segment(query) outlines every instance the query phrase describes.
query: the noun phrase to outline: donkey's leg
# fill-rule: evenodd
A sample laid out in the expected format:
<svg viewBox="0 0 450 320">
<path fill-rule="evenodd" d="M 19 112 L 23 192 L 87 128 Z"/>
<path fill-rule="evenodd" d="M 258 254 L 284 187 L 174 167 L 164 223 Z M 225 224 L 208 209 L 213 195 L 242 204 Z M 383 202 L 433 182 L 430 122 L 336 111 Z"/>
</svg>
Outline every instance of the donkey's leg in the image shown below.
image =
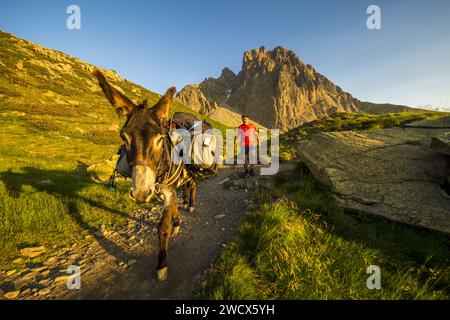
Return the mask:
<svg viewBox="0 0 450 320">
<path fill-rule="evenodd" d="M 190 182 L 183 184 L 183 208 L 187 209 L 189 204 L 190 185 Z"/>
<path fill-rule="evenodd" d="M 176 205 L 174 211 L 173 209 L 172 220 L 173 226 L 172 235 L 175 236 L 180 232 L 181 226 L 181 219 L 179 215 L 178 207 Z M 177 201 L 174 202 L 177 203 Z"/>
<path fill-rule="evenodd" d="M 158 281 L 166 280 L 168 270 L 167 266 L 168 248 L 168 242 L 171 235 L 172 229 L 172 220 L 174 215 L 177 216 L 177 212 L 178 210 L 176 200 L 176 192 L 173 188 L 168 190 L 163 190 L 165 208 L 162 219 L 158 227 L 159 244 L 160 250 L 158 259 L 157 276 Z"/>
<path fill-rule="evenodd" d="M 193 179 L 190 183 L 190 191 L 189 208 L 189 212 L 192 213 L 195 211 L 195 203 L 197 188 L 197 182 L 194 180 Z"/>
<path fill-rule="evenodd" d="M 158 281 L 166 280 L 167 276 L 167 265 L 168 247 L 168 243 L 169 239 L 172 229 L 172 222 L 171 216 L 172 212 L 171 208 L 166 208 L 163 214 L 163 217 L 160 223 L 158 228 L 159 244 L 159 251 L 157 273 L 157 277 Z"/>
</svg>

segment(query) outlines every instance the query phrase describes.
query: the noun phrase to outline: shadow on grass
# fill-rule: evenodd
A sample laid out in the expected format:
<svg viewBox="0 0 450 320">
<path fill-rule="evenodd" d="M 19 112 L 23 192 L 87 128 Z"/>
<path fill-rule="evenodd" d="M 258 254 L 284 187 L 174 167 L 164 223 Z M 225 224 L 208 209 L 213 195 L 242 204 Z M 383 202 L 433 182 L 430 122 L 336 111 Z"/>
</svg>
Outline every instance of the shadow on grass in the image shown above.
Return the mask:
<svg viewBox="0 0 450 320">
<path fill-rule="evenodd" d="M 80 212 L 79 203 L 82 202 L 112 214 L 119 215 L 127 219 L 136 219 L 121 211 L 106 206 L 98 202 L 79 195 L 78 193 L 89 185 L 96 184 L 93 180 L 96 176 L 87 171 L 88 165 L 78 161 L 78 165 L 76 169 L 72 171 L 54 170 L 46 170 L 30 167 L 26 167 L 22 168 L 20 173 L 12 172 L 11 168 L 5 172 L 0 172 L 0 179 L 5 185 L 10 196 L 16 198 L 22 193 L 23 186 L 31 186 L 39 192 L 44 192 L 57 198 L 62 198 L 68 201 L 66 205 L 71 218 L 83 229 L 89 232 L 103 248 L 107 252 L 121 261 L 126 261 L 130 259 L 131 255 L 124 251 L 114 243 L 103 237 L 99 236 L 100 232 L 99 228 L 90 226 Z"/>
</svg>

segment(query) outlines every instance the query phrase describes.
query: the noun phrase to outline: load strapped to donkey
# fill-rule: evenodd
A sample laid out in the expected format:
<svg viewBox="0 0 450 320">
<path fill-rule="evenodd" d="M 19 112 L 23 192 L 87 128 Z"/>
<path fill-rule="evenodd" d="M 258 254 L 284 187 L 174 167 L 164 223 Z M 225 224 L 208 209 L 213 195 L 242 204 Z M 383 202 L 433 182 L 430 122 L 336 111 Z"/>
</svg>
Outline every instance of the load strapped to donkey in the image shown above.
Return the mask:
<svg viewBox="0 0 450 320">
<path fill-rule="evenodd" d="M 181 166 L 180 161 L 188 171 L 189 175 L 181 184 L 183 184 L 192 179 L 196 180 L 201 177 L 217 174 L 216 148 L 219 148 L 216 137 L 211 131 L 213 128 L 211 124 L 203 120 L 200 120 L 192 114 L 180 112 L 176 112 L 167 123 L 166 134 L 171 146 L 171 160 L 174 165 Z M 118 152 L 119 156 L 114 172 L 109 181 L 110 190 L 114 189 L 116 176 L 119 175 L 125 178 L 132 178 L 132 173 L 126 155 L 126 148 L 122 145 Z"/>
</svg>

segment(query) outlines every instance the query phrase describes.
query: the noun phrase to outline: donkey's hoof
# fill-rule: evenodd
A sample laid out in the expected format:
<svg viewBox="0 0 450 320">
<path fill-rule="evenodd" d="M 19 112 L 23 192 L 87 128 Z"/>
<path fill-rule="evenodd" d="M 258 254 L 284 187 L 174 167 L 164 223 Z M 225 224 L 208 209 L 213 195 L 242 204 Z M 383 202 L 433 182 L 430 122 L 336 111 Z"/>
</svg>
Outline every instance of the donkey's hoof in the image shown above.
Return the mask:
<svg viewBox="0 0 450 320">
<path fill-rule="evenodd" d="M 181 230 L 181 227 L 180 226 L 176 226 L 173 228 L 172 235 L 173 236 L 175 236 L 179 234 Z"/>
<path fill-rule="evenodd" d="M 165 267 L 156 271 L 157 275 L 157 280 L 160 281 L 165 281 L 167 279 L 168 269 L 169 268 Z"/>
<path fill-rule="evenodd" d="M 193 207 L 189 207 L 189 213 L 193 213 L 195 210 L 195 208 Z"/>
</svg>

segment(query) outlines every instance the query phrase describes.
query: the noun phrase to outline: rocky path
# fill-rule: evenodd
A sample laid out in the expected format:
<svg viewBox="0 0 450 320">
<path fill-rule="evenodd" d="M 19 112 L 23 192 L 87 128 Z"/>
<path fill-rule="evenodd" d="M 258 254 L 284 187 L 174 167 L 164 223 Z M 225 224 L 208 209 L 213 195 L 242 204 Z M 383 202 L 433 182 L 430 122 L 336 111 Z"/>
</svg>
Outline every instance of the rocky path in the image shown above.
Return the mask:
<svg viewBox="0 0 450 320">
<path fill-rule="evenodd" d="M 165 282 L 156 282 L 155 273 L 158 251 L 158 238 L 156 229 L 161 216 L 162 206 L 160 204 L 150 209 L 145 209 L 132 213 L 127 226 L 114 230 L 101 229 L 90 244 L 80 245 L 76 244 L 71 247 L 62 247 L 56 256 L 51 257 L 44 262 L 19 272 L 1 274 L 6 286 L 0 296 L 10 299 L 188 299 L 192 298 L 202 276 L 211 265 L 213 261 L 236 233 L 236 226 L 253 202 L 255 194 L 254 186 L 259 177 L 246 180 L 236 178 L 237 169 L 227 168 L 221 170 L 218 176 L 204 180 L 199 184 L 196 212 L 191 215 L 181 208 L 182 232 L 169 242 L 169 276 Z M 67 285 L 68 274 L 66 269 L 72 265 L 79 266 L 81 273 L 81 289 L 68 290 Z M 240 180 L 240 189 L 224 187 L 224 180 Z"/>
</svg>

